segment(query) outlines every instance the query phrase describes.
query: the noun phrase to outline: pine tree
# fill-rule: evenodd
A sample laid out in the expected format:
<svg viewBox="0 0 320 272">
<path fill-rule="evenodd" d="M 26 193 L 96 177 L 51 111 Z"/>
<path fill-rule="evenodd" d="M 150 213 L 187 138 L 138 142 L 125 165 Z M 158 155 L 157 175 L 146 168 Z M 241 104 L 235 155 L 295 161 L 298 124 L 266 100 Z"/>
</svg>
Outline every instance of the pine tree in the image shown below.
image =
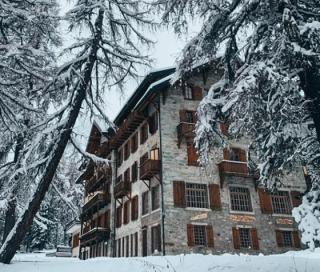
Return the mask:
<svg viewBox="0 0 320 272">
<path fill-rule="evenodd" d="M 15 225 L 0 250 L 0 262 L 9 263 L 14 255 L 29 228 L 52 181 L 61 158 L 72 135 L 72 131 L 84 102 L 93 114 L 99 113 L 104 116 L 99 104 L 102 99 L 103 89 L 98 83 L 94 84 L 92 78 L 93 74 L 105 76 L 103 83 L 105 87 L 117 85 L 121 86 L 128 76 L 136 76 L 137 66 L 148 64 L 148 58 L 142 54 L 143 46 L 151 42 L 139 31 L 139 27 L 152 24 L 147 18 L 149 14 L 145 9 L 145 2 L 127 0 L 123 1 L 79 0 L 68 14 L 71 29 L 84 29 L 88 30 L 88 35 L 68 49 L 74 51 L 76 55 L 74 59 L 64 65 L 59 69 L 55 78 L 44 90 L 45 93 L 64 94 L 65 101 L 58 112 L 43 121 L 38 123 L 37 127 L 41 130 L 28 144 L 24 146 L 21 158 L 21 168 L 24 170 L 20 177 L 37 180 L 37 185 L 32 197 L 19 217 Z M 95 161 L 107 163 L 107 161 L 85 154 Z M 14 170 L 13 176 L 17 174 L 18 170 Z"/>
<path fill-rule="evenodd" d="M 320 2 L 315 0 L 262 0 L 206 0 L 202 1 L 190 0 L 168 0 L 160 2 L 165 11 L 163 17 L 167 23 L 172 23 L 178 33 L 182 33 L 187 26 L 189 18 L 203 19 L 203 28 L 185 47 L 178 65 L 178 72 L 183 79 L 200 64 L 205 62 L 210 64 L 212 68 L 221 71 L 221 80 L 214 84 L 198 108 L 198 118 L 196 144 L 201 156 L 201 161 L 205 166 L 209 161 L 210 153 L 218 146 L 228 146 L 228 138 L 221 134 L 218 128 L 219 121 L 229 123 L 229 134 L 231 138 L 242 137 L 249 137 L 251 141 L 249 147 L 251 158 L 257 159 L 250 164 L 256 166 L 260 173 L 260 182 L 270 189 L 278 188 L 281 184 L 281 178 L 287 172 L 294 171 L 297 166 L 304 165 L 312 182 L 311 192 L 305 196 L 301 207 L 294 212 L 298 221 L 304 223 L 299 225 L 303 235 L 303 241 L 313 247 L 313 240 L 319 240 L 318 235 L 312 236 L 306 231 L 308 222 L 315 221 L 313 233 L 320 232 L 320 219 L 317 206 L 319 201 L 318 193 L 320 188 L 320 155 L 320 6 Z"/>
</svg>

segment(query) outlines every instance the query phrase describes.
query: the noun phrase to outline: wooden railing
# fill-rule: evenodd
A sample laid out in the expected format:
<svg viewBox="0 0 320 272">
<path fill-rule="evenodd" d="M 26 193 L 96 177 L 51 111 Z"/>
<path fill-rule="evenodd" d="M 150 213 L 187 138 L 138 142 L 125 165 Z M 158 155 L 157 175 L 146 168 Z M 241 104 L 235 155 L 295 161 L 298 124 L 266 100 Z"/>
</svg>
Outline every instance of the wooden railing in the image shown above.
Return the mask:
<svg viewBox="0 0 320 272">
<path fill-rule="evenodd" d="M 83 233 L 80 237 L 80 245 L 83 246 L 87 245 L 91 243 L 95 243 L 101 241 L 105 241 L 108 239 L 109 239 L 110 234 L 110 230 L 109 228 L 101 227 L 95 227 L 88 231 Z"/>
<path fill-rule="evenodd" d="M 160 160 L 155 160 L 147 159 L 140 167 L 140 179 L 143 180 L 148 180 L 155 175 L 160 173 L 160 169 L 161 165 Z"/>
<path fill-rule="evenodd" d="M 122 180 L 117 183 L 116 184 L 114 188 L 114 194 L 115 198 L 119 198 L 124 196 L 128 194 L 131 190 L 131 184 L 129 180 Z"/>
<path fill-rule="evenodd" d="M 248 166 L 246 162 L 240 162 L 236 161 L 222 160 L 218 165 L 220 174 L 236 174 L 245 175 L 249 175 L 249 170 Z"/>
<path fill-rule="evenodd" d="M 82 216 L 86 217 L 85 216 L 90 213 L 93 213 L 100 208 L 110 203 L 111 202 L 111 198 L 109 193 L 105 192 L 98 192 L 86 203 L 85 204 L 82 209 Z"/>
<path fill-rule="evenodd" d="M 98 173 L 92 175 L 92 177 L 88 180 L 87 180 L 85 185 L 86 191 L 87 193 L 91 193 L 100 189 L 103 189 L 103 184 L 111 180 L 112 172 L 111 173 L 111 168 L 108 168 L 103 170 L 98 171 Z"/>
</svg>

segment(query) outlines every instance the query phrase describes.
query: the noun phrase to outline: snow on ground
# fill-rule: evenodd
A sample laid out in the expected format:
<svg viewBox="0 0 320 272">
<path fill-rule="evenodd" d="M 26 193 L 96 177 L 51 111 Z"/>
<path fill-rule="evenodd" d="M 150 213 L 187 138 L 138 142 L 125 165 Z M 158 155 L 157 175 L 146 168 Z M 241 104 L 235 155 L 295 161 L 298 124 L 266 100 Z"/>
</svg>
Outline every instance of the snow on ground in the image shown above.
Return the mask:
<svg viewBox="0 0 320 272">
<path fill-rule="evenodd" d="M 194 254 L 162 257 L 112 258 L 97 258 L 84 261 L 74 258 L 66 258 L 46 257 L 45 254 L 17 254 L 11 265 L 0 264 L 0 271 L 3 272 L 213 272 L 217 271 L 230 272 L 278 272 L 307 272 L 320 271 L 320 248 L 314 252 L 307 251 L 291 252 L 279 255 L 258 256 L 246 255 L 236 255 L 226 254 L 219 256 Z"/>
</svg>

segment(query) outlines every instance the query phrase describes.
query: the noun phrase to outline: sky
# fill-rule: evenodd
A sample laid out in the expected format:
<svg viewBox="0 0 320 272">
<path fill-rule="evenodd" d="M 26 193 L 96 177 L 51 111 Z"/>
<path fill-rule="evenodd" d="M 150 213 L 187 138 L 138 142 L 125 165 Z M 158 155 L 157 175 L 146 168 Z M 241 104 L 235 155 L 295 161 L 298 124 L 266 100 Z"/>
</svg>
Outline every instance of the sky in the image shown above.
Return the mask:
<svg viewBox="0 0 320 272">
<path fill-rule="evenodd" d="M 194 23 L 186 36 L 179 37 L 174 33 L 172 28 L 164 26 L 152 33 L 145 33 L 149 38 L 156 43 L 149 49 L 148 55 L 154 60 L 150 69 L 151 70 L 175 66 L 175 62 L 187 41 L 191 39 L 200 28 L 200 24 Z M 128 99 L 132 94 L 148 71 L 141 70 L 139 74 L 144 75 L 136 81 L 135 80 L 131 80 L 126 84 L 124 93 L 121 93 L 115 89 L 108 91 L 105 95 L 105 114 L 112 120 L 114 119 Z M 89 116 L 82 116 L 81 121 L 76 124 L 75 130 L 79 136 L 83 136 L 80 143 L 84 144 L 87 140 L 92 122 Z M 75 0 L 58 0 L 61 7 L 60 13 L 62 15 L 71 8 Z M 62 36 L 64 44 L 72 44 L 72 38 L 67 30 L 67 25 L 62 25 Z"/>
</svg>

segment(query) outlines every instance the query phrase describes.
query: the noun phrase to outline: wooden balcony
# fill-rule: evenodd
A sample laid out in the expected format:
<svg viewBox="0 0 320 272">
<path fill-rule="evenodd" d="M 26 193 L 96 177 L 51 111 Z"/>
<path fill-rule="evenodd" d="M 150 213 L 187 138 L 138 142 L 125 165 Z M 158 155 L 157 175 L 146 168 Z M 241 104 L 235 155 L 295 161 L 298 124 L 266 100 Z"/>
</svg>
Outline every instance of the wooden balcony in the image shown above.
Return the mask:
<svg viewBox="0 0 320 272">
<path fill-rule="evenodd" d="M 114 188 L 114 196 L 116 199 L 119 198 L 123 197 L 127 195 L 131 192 L 131 184 L 129 180 L 122 180 L 117 183 L 116 184 Z"/>
<path fill-rule="evenodd" d="M 105 192 L 98 192 L 83 206 L 82 211 L 81 218 L 82 216 L 83 220 L 87 220 L 89 217 L 95 213 L 100 209 L 107 205 L 111 202 L 111 198 L 109 193 Z"/>
<path fill-rule="evenodd" d="M 109 239 L 110 235 L 110 229 L 108 228 L 100 227 L 96 227 L 84 233 L 80 236 L 80 245 L 82 246 L 86 246 L 92 244 L 94 244 L 101 241 L 106 241 Z"/>
<path fill-rule="evenodd" d="M 107 182 L 111 181 L 112 174 L 111 172 L 111 168 L 107 168 L 105 169 L 96 171 L 96 173 L 93 173 L 93 174 L 90 179 L 87 180 L 85 186 L 86 192 L 87 194 L 92 193 L 100 189 L 104 189 L 105 186 L 104 186 Z"/>
<path fill-rule="evenodd" d="M 160 160 L 155 160 L 147 159 L 140 167 L 140 179 L 143 180 L 149 180 L 156 175 L 160 173 L 160 169 L 161 165 Z"/>
<path fill-rule="evenodd" d="M 193 141 L 193 140 L 195 136 L 195 123 L 180 122 L 177 128 L 178 145 L 179 147 L 183 139 L 184 139 L 188 142 Z"/>
</svg>

